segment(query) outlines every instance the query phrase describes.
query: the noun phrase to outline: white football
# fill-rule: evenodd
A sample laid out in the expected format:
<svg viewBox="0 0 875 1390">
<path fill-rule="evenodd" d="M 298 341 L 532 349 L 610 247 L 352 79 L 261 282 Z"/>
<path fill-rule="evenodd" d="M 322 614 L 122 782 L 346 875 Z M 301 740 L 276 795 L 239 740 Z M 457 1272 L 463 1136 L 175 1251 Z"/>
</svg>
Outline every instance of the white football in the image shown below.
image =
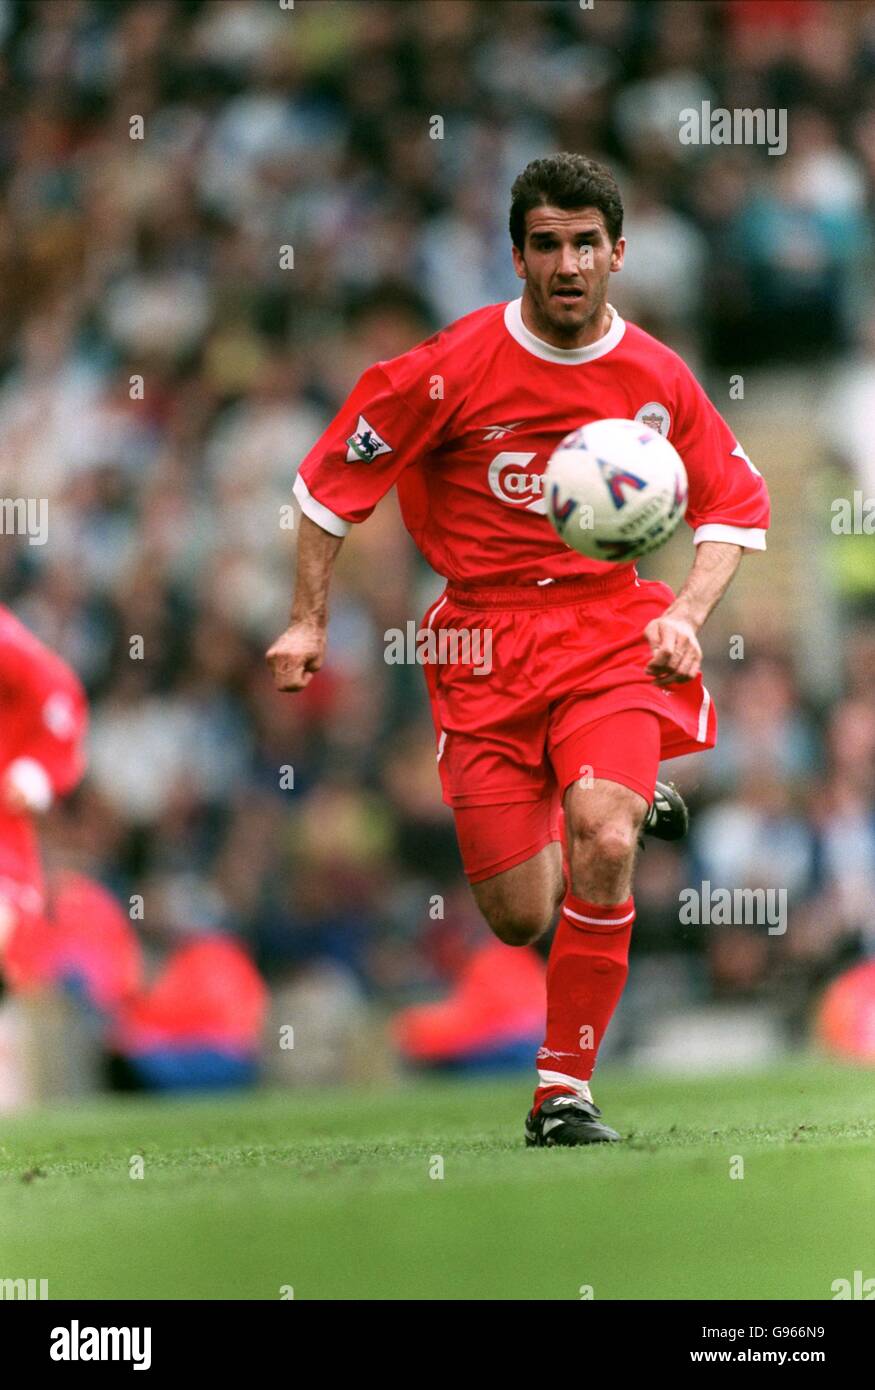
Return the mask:
<svg viewBox="0 0 875 1390">
<path fill-rule="evenodd" d="M 652 427 L 629 419 L 601 419 L 577 429 L 564 438 L 548 462 L 543 483 L 547 514 L 558 535 L 574 550 L 589 558 L 621 563 L 630 562 L 660 547 L 674 532 L 686 510 L 688 487 L 684 463 L 671 443 Z"/>
</svg>

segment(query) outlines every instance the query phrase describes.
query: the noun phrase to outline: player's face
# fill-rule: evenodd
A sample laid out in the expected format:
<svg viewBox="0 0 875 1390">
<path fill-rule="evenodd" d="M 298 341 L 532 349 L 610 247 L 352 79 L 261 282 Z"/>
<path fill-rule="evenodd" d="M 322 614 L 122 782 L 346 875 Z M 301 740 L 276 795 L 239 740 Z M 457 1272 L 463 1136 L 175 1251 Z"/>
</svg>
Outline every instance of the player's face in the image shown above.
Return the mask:
<svg viewBox="0 0 875 1390">
<path fill-rule="evenodd" d="M 612 246 L 602 213 L 594 207 L 568 211 L 549 206 L 530 209 L 527 215 L 524 252 L 512 248 L 516 274 L 526 282 L 523 307 L 534 331 L 547 340 L 564 347 L 580 346 L 601 336 L 606 309 L 608 280 L 611 273 L 622 267 L 626 239 L 621 238 Z"/>
</svg>

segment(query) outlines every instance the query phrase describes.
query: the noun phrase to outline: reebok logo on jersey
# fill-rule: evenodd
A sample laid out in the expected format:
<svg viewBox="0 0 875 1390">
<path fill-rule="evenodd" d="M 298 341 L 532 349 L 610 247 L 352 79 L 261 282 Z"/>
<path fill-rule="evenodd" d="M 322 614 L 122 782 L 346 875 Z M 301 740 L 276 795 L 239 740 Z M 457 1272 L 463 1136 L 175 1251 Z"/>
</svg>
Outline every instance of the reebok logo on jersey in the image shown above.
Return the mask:
<svg viewBox="0 0 875 1390">
<path fill-rule="evenodd" d="M 382 439 L 379 435 L 368 423 L 364 416 L 359 415 L 356 431 L 346 440 L 347 448 L 346 463 L 352 463 L 358 461 L 369 463 L 378 456 L 392 451 L 392 447 Z"/>
<path fill-rule="evenodd" d="M 487 427 L 480 427 L 485 430 L 483 437 L 485 441 L 491 441 L 498 440 L 520 428 L 525 422 L 521 421 L 505 425 L 491 425 Z"/>
</svg>

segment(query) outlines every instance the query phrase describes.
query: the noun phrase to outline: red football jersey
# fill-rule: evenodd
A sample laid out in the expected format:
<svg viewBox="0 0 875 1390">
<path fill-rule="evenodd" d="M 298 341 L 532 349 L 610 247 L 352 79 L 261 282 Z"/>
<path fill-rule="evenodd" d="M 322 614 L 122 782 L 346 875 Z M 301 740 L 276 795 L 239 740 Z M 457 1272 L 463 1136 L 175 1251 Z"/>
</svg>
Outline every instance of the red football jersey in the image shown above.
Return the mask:
<svg viewBox="0 0 875 1390">
<path fill-rule="evenodd" d="M 553 450 L 571 430 L 601 418 L 638 418 L 667 435 L 685 462 L 689 481 L 688 519 L 696 539 L 733 541 L 750 550 L 764 549 L 770 509 L 765 483 L 686 365 L 676 353 L 615 313 L 608 332 L 591 346 L 559 349 L 537 338 L 522 321 L 521 299 L 474 311 L 400 357 L 369 367 L 326 431 L 302 461 L 293 489 L 305 515 L 336 536 L 367 518 L 381 497 L 396 483 L 405 524 L 422 554 L 439 574 L 456 583 L 491 585 L 535 583 L 605 571 L 616 566 L 577 555 L 560 540 L 548 520 L 542 490 L 544 469 Z"/>
<path fill-rule="evenodd" d="M 87 719 L 86 697 L 78 678 L 62 659 L 46 647 L 6 609 L 0 607 L 0 780 L 10 766 L 20 759 L 32 760 L 42 768 L 54 793 L 63 794 L 72 789 L 81 777 L 85 762 L 83 745 Z"/>
</svg>

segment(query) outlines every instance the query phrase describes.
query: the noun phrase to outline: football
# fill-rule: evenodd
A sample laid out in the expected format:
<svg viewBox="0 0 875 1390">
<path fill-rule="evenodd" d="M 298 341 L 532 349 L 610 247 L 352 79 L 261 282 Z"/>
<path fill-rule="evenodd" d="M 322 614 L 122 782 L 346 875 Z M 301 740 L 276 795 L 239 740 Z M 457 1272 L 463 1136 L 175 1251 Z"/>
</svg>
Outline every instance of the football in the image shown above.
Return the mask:
<svg viewBox="0 0 875 1390">
<path fill-rule="evenodd" d="M 611 562 L 630 562 L 653 551 L 669 540 L 685 512 L 687 503 L 687 477 L 682 459 L 670 442 L 650 426 L 630 419 L 601 419 L 577 429 L 564 438 L 547 463 L 544 487 L 547 513 L 560 538 L 573 549 L 586 557 Z"/>
</svg>

